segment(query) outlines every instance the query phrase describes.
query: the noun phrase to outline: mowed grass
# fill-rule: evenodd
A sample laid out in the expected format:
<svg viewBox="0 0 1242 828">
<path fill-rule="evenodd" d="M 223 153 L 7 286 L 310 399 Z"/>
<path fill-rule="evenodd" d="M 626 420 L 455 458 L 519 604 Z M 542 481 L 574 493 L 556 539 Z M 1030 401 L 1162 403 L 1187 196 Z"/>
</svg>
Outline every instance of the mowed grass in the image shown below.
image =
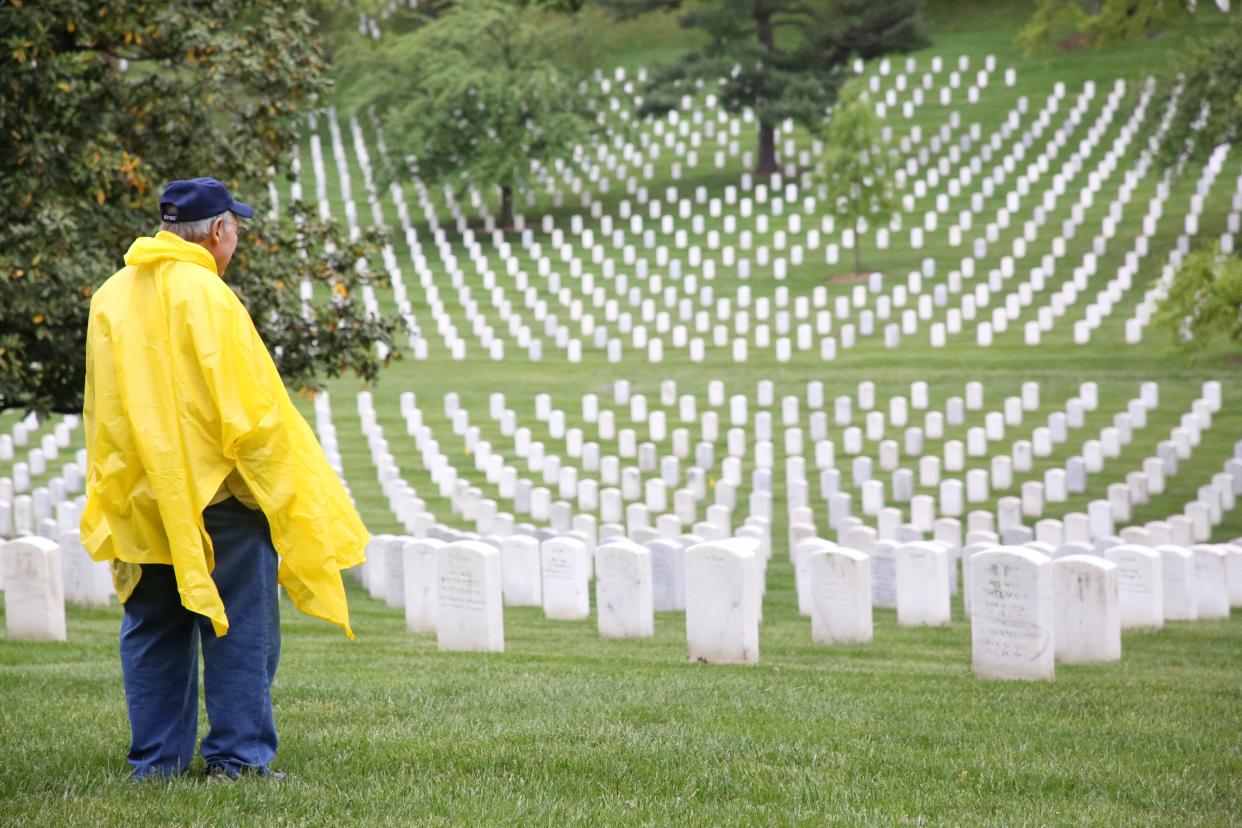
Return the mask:
<svg viewBox="0 0 1242 828">
<path fill-rule="evenodd" d="M 284 605 L 285 652 L 274 695 L 282 742 L 277 765 L 291 774 L 284 782 L 211 783 L 196 775 L 168 784 L 131 784 L 122 760 L 127 730 L 115 648 L 119 609 L 70 612 L 71 643 L 0 645 L 1 821 L 11 824 L 299 823 L 304 824 L 643 823 L 1232 824 L 1242 806 L 1242 706 L 1237 678 L 1242 666 L 1242 624 L 1231 622 L 1170 623 L 1162 632 L 1125 635 L 1121 664 L 1060 668 L 1053 685 L 980 681 L 969 676 L 969 629 L 960 619 L 947 629 L 899 629 L 891 611 L 876 611 L 876 641 L 869 647 L 826 648 L 810 645 L 809 622 L 796 616 L 786 567 L 771 578 L 758 667 L 721 667 L 687 662 L 681 614 L 659 614 L 654 641 L 603 641 L 595 635 L 594 622 L 552 623 L 531 609 L 507 611 L 504 655 L 440 654 L 432 636 L 408 634 L 399 616 L 354 589 L 350 593 L 360 639 L 352 643 Z"/>
<path fill-rule="evenodd" d="M 891 610 L 877 610 L 874 644 L 840 649 L 811 645 L 809 619 L 797 616 L 785 541 L 784 453 L 778 430 L 773 538 L 758 667 L 724 667 L 687 662 L 683 615 L 659 614 L 651 641 L 601 641 L 593 622 L 550 622 L 534 609 L 506 609 L 504 655 L 439 654 L 433 636 L 408 634 L 400 614 L 371 599 L 348 577 L 356 641 L 283 605 L 284 656 L 274 692 L 285 782 L 209 783 L 197 775 L 167 784 L 132 785 L 124 759 L 128 733 L 116 641 L 121 609 L 69 609 L 69 643 L 0 642 L 0 825 L 167 824 L 744 824 L 1231 825 L 1242 821 L 1242 621 L 1170 623 L 1161 632 L 1125 635 L 1120 664 L 1058 667 L 1055 683 L 1003 683 L 971 678 L 969 628 L 957 600 L 951 627 L 900 629 Z M 760 378 L 774 380 L 778 399 L 822 380 L 827 400 L 874 380 L 880 403 L 925 379 L 937 406 L 974 378 L 986 383 L 986 410 L 994 410 L 1027 379 L 1041 382 L 1042 405 L 999 444 L 1005 452 L 1090 379 L 1100 382 L 1100 408 L 1035 473 L 1077 451 L 1150 379 L 1160 383 L 1161 405 L 1125 452 L 1089 478 L 1088 491 L 1047 514 L 1079 510 L 1155 449 L 1209 378 L 1222 381 L 1225 405 L 1165 494 L 1135 512 L 1135 523 L 1178 513 L 1242 439 L 1239 369 L 1229 349 L 1215 348 L 1194 360 L 1173 352 L 1155 331 L 1138 347 L 1119 345 L 1121 324 L 1163 261 L 1198 172 L 1180 178 L 1143 273 L 1089 348 L 1072 346 L 1064 319 L 1040 348 L 1026 348 L 1015 328 L 984 350 L 966 332 L 942 350 L 864 342 L 829 364 L 805 354 L 780 365 L 765 351 L 741 366 L 716 353 L 700 366 L 671 348 L 658 366 L 627 347 L 624 362 L 611 366 L 588 347 L 582 365 L 570 365 L 546 342 L 544 363 L 530 363 L 513 347 L 502 364 L 484 359 L 451 297 L 447 304 L 471 347 L 467 361 L 449 362 L 411 274 L 405 275 L 415 310 L 431 340 L 432 360 L 394 362 L 374 389 L 376 411 L 402 471 L 442 522 L 464 525 L 430 486 L 399 415 L 398 394 L 411 389 L 450 461 L 482 483 L 444 415 L 442 395 L 454 390 L 492 444 L 512 457 L 511 443 L 487 417 L 487 395 L 498 390 L 552 453 L 564 453 L 533 415 L 535 393 L 547 392 L 579 427 L 579 396 L 594 391 L 626 427 L 629 416 L 611 402 L 612 381 L 624 377 L 657 407 L 659 381 L 671 378 L 705 405 L 708 379 L 751 397 Z M 1025 3 L 931 3 L 935 53 L 971 55 L 974 69 L 988 52 L 1018 69 L 1019 87 L 989 96 L 964 119 L 994 125 L 1020 93 L 1030 95 L 1033 112 L 1059 79 L 1074 92 L 1087 78 L 1131 77 L 1166 64 L 1177 38 L 1160 38 L 1119 52 L 1024 61 L 1012 54 L 1012 34 L 1029 8 Z M 346 477 L 360 511 L 373 531 L 397 531 L 359 428 L 352 380 L 329 384 Z M 635 67 L 672 55 L 693 41 L 663 20 L 621 27 L 606 48 L 620 66 Z M 941 278 L 951 253 L 938 245 L 916 254 L 897 245 L 867 262 L 898 280 L 926 255 L 939 258 Z M 1238 165 L 1231 156 L 1203 215 L 1204 236 L 1220 233 Z M 1135 234 L 1151 181 L 1136 194 L 1098 280 L 1110 275 Z M 796 296 L 829 274 L 809 266 L 790 274 Z M 323 127 L 332 210 L 340 217 L 343 202 Z M 1216 541 L 1242 536 L 1242 509 L 1213 530 Z M 827 519 L 812 469 L 811 498 L 819 522 Z M 1088 215 L 1102 214 L 1119 181 L 1115 178 Z M 701 181 L 718 195 L 720 174 L 701 169 Z M 737 280 L 723 272 L 715 283 L 723 296 Z M 358 205 L 362 176 L 348 152 Z M 756 295 L 770 295 L 772 284 L 752 276 Z"/>
</svg>

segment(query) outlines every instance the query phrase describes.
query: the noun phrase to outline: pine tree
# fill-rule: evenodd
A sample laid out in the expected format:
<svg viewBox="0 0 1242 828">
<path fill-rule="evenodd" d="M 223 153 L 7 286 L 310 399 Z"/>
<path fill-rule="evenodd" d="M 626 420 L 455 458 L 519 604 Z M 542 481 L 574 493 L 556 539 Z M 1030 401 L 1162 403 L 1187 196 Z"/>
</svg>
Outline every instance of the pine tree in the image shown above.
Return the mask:
<svg viewBox="0 0 1242 828">
<path fill-rule="evenodd" d="M 704 0 L 695 4 L 680 18 L 683 26 L 700 30 L 708 37 L 705 46 L 654 76 L 645 109 L 651 113 L 670 109 L 686 90 L 684 81 L 720 82 L 719 96 L 724 107 L 732 113 L 752 109 L 758 123 L 757 175 L 770 175 L 778 170 L 775 135 L 778 124 L 789 118 L 811 129 L 818 129 L 839 88 L 852 74 L 851 60 L 916 50 L 928 44 L 916 0 Z M 653 10 L 681 8 L 681 0 L 600 0 L 622 17 Z"/>
</svg>

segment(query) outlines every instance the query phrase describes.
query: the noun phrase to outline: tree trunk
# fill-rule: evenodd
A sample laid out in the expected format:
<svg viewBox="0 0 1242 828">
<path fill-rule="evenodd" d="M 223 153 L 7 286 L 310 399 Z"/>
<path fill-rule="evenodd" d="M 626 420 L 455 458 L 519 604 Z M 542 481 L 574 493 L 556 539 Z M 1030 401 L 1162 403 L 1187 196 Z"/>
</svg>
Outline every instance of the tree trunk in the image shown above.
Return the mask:
<svg viewBox="0 0 1242 828">
<path fill-rule="evenodd" d="M 756 175 L 762 177 L 769 177 L 779 171 L 776 154 L 775 124 L 759 121 L 759 145 L 756 169 Z"/>
<path fill-rule="evenodd" d="M 501 192 L 501 201 L 499 223 L 499 227 L 505 230 L 513 227 L 514 223 L 513 200 L 513 191 L 510 185 L 505 184 L 500 186 Z"/>
<path fill-rule="evenodd" d="M 759 122 L 759 146 L 755 175 L 762 177 L 769 177 L 779 171 L 776 154 L 775 124 L 760 115 Z M 760 71 L 766 75 L 770 65 L 769 56 L 775 49 L 774 35 L 770 10 L 764 6 L 764 0 L 755 0 L 753 15 L 756 25 L 756 35 L 764 50 Z M 757 111 L 762 112 L 762 92 L 755 102 Z"/>
<path fill-rule="evenodd" d="M 858 225 L 855 226 L 853 251 L 854 259 L 854 274 L 862 274 L 861 253 L 861 243 L 862 235 Z"/>
</svg>

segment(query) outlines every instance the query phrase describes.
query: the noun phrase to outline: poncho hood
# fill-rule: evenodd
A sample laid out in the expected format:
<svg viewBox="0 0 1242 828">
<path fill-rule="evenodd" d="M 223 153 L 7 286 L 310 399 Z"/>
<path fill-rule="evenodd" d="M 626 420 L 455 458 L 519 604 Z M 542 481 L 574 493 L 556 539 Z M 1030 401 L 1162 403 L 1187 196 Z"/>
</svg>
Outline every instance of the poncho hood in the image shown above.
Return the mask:
<svg viewBox="0 0 1242 828">
<path fill-rule="evenodd" d="M 141 237 L 135 240 L 124 258 L 126 265 L 134 267 L 148 265 L 161 260 L 171 259 L 196 264 L 210 270 L 213 274 L 217 273 L 216 262 L 210 253 L 202 246 L 185 240 L 168 231 L 159 231 L 155 237 Z"/>
</svg>

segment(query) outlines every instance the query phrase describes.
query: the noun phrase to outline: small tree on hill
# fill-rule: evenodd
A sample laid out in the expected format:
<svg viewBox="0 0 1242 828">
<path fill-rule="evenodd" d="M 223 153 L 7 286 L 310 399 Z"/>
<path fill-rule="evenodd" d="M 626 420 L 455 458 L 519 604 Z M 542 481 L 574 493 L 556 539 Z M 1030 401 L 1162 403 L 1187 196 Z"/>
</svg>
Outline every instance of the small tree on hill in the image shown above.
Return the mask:
<svg viewBox="0 0 1242 828">
<path fill-rule="evenodd" d="M 721 104 L 730 112 L 752 109 L 758 122 L 757 174 L 768 175 L 777 172 L 776 127 L 789 118 L 814 131 L 820 127 L 825 111 L 852 72 L 850 63 L 854 57 L 867 59 L 890 53 L 908 52 L 928 45 L 916 0 L 702 0 L 691 5 L 681 19 L 681 25 L 701 30 L 707 37 L 707 44 L 681 61 L 653 76 L 646 110 L 656 112 L 670 110 L 685 91 L 682 81 L 701 79 L 719 86 Z M 600 0 L 623 17 L 651 10 L 680 8 L 683 0 Z"/>
<path fill-rule="evenodd" d="M 500 192 L 500 225 L 513 224 L 513 193 L 530 179 L 532 160 L 545 164 L 571 159 L 575 147 L 590 140 L 598 127 L 598 116 L 592 100 L 579 89 L 579 76 L 563 57 L 569 30 L 563 18 L 553 13 L 500 0 L 458 0 L 440 16 L 370 57 L 371 70 L 380 73 L 367 81 L 371 88 L 361 98 L 379 110 L 394 157 L 414 156 L 418 176 L 425 181 L 494 186 Z"/>
<path fill-rule="evenodd" d="M 854 264 L 856 273 L 862 273 L 861 248 L 864 228 L 888 222 L 896 209 L 893 156 L 881 139 L 881 126 L 861 85 L 854 82 L 846 86 L 833 109 L 824 132 L 825 146 L 822 162 L 822 176 L 834 214 L 842 223 L 854 230 Z"/>
</svg>

